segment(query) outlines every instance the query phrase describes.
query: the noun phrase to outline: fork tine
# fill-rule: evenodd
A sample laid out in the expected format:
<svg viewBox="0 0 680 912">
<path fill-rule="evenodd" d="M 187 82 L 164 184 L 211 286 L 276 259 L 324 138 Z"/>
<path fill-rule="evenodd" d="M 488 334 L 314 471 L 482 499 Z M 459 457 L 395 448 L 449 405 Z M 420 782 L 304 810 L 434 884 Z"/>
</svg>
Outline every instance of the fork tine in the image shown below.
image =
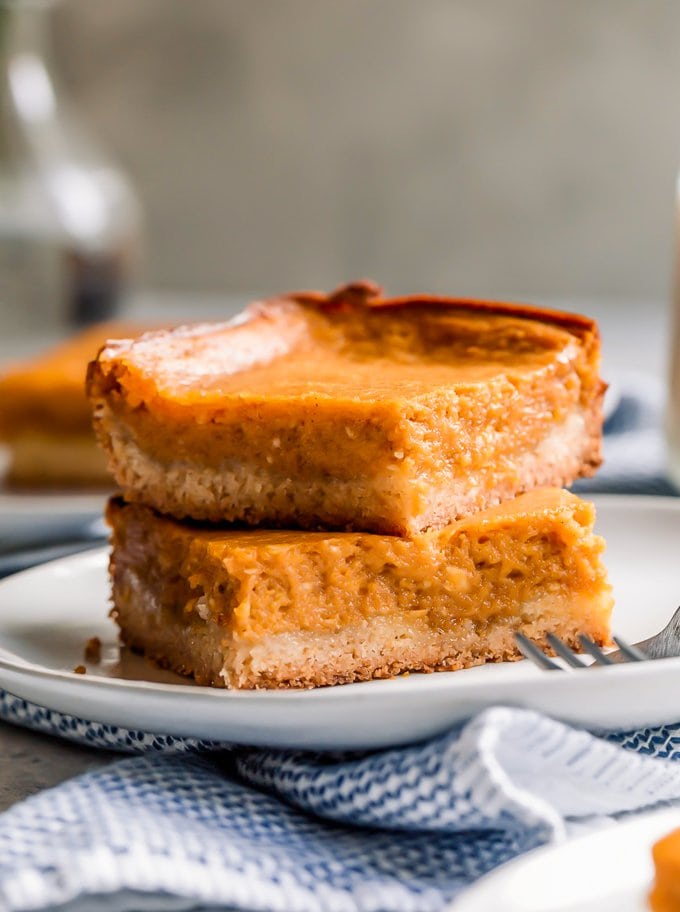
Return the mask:
<svg viewBox="0 0 680 912">
<path fill-rule="evenodd" d="M 579 639 L 585 651 L 593 657 L 596 663 L 603 666 L 615 664 L 614 660 L 605 654 L 594 641 L 584 634 L 579 634 Z"/>
<path fill-rule="evenodd" d="M 629 644 L 617 636 L 613 636 L 613 639 L 625 659 L 631 661 L 645 661 L 649 658 L 642 650 L 635 646 Z"/>
<path fill-rule="evenodd" d="M 548 634 L 546 638 L 549 644 L 559 656 L 565 660 L 572 668 L 580 669 L 586 668 L 589 666 L 565 644 L 560 638 L 553 634 Z"/>
<path fill-rule="evenodd" d="M 523 634 L 519 632 L 515 632 L 515 637 L 516 643 L 520 651 L 525 657 L 544 670 L 553 670 L 564 671 L 561 667 L 551 659 L 544 654 L 537 645 Z"/>
</svg>

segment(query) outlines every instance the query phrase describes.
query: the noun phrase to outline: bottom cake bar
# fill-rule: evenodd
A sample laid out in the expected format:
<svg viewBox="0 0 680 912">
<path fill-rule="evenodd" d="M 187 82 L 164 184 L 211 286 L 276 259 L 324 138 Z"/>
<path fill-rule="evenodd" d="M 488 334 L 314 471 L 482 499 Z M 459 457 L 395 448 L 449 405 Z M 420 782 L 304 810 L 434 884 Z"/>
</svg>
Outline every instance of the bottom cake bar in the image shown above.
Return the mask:
<svg viewBox="0 0 680 912">
<path fill-rule="evenodd" d="M 437 530 L 408 539 L 366 533 L 306 532 L 218 529 L 174 520 L 117 498 L 110 501 L 107 515 L 112 529 L 112 612 L 125 643 L 163 666 L 193 677 L 200 684 L 234 688 L 314 687 L 393 676 L 406 671 L 454 670 L 482 663 L 519 658 L 512 634 L 517 630 L 538 641 L 551 631 L 578 649 L 578 634 L 584 633 L 600 644 L 608 642 L 612 598 L 601 556 L 605 543 L 593 533 L 594 507 L 566 491 L 551 488 L 535 491 Z"/>
</svg>

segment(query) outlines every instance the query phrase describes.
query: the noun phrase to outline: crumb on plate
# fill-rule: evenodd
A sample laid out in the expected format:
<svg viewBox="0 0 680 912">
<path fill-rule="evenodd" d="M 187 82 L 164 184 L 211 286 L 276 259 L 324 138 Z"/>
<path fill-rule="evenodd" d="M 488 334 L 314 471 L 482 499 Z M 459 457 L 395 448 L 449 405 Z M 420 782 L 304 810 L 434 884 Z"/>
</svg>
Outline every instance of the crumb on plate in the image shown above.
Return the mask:
<svg viewBox="0 0 680 912">
<path fill-rule="evenodd" d="M 84 652 L 85 661 L 97 664 L 101 662 L 101 657 L 102 643 L 99 637 L 94 636 L 88 639 L 85 645 Z"/>
</svg>

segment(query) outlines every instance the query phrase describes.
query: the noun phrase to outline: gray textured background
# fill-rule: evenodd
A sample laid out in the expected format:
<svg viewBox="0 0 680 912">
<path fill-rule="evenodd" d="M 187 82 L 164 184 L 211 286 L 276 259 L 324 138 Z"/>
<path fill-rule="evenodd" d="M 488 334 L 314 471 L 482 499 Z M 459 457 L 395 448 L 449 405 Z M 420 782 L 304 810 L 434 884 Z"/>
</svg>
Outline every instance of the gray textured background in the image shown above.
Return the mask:
<svg viewBox="0 0 680 912">
<path fill-rule="evenodd" d="M 666 296 L 670 276 L 675 171 L 680 157 L 680 3 L 673 0 L 204 0 L 66 0 L 57 12 L 57 50 L 63 78 L 90 123 L 134 178 L 147 212 L 146 282 L 157 287 L 241 292 L 276 290 L 291 286 L 331 286 L 348 277 L 371 274 L 396 291 L 421 289 L 482 294 Z"/>
</svg>

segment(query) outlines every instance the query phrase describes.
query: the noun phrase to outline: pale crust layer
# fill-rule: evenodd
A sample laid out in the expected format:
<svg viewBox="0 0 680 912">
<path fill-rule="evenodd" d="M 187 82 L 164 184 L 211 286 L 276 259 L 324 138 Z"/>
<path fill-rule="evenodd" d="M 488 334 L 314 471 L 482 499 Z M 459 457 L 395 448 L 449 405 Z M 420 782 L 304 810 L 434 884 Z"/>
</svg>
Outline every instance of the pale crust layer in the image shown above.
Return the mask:
<svg viewBox="0 0 680 912">
<path fill-rule="evenodd" d="M 113 612 L 125 642 L 166 667 L 194 676 L 198 683 L 241 688 L 308 687 L 390 676 L 401 672 L 459 668 L 518 657 L 511 634 L 519 629 L 537 640 L 551 630 L 574 644 L 577 633 L 586 633 L 599 643 L 607 641 L 612 598 L 601 561 L 602 541 L 592 533 L 593 507 L 566 492 L 545 488 L 436 532 L 424 533 L 410 540 L 369 534 L 218 530 L 176 522 L 143 507 L 112 500 L 107 514 L 113 529 L 112 550 Z"/>
<path fill-rule="evenodd" d="M 457 631 L 448 633 L 416 629 L 394 619 L 370 619 L 360 626 L 333 633 L 286 634 L 264 638 L 253 646 L 226 645 L 223 628 L 208 624 L 200 639 L 177 619 L 166 615 L 162 625 L 148 623 L 153 612 L 153 592 L 139 585 L 140 601 L 136 604 L 120 600 L 113 612 L 124 643 L 162 667 L 193 678 L 198 684 L 230 689 L 262 689 L 311 688 L 393 677 L 406 672 L 454 671 L 482 664 L 522 659 L 515 643 L 514 633 L 518 631 L 545 645 L 545 634 L 554 633 L 577 652 L 581 650 L 578 634 L 585 633 L 600 645 L 609 642 L 609 627 L 605 616 L 588 617 L 585 605 L 565 607 L 548 598 L 541 602 L 517 606 L 517 617 L 494 620 L 481 634 L 472 622 L 463 623 Z"/>
<path fill-rule="evenodd" d="M 147 504 L 179 518 L 305 528 L 342 528 L 405 535 L 436 527 L 539 485 L 568 485 L 579 476 L 592 474 L 601 461 L 602 383 L 599 377 L 599 338 L 595 324 L 583 318 L 518 305 L 426 298 L 383 300 L 366 284 L 346 288 L 328 297 L 302 293 L 254 305 L 236 322 L 147 335 L 137 342 L 108 346 L 90 368 L 88 385 L 98 436 L 108 455 L 110 468 L 128 500 Z"/>
</svg>

